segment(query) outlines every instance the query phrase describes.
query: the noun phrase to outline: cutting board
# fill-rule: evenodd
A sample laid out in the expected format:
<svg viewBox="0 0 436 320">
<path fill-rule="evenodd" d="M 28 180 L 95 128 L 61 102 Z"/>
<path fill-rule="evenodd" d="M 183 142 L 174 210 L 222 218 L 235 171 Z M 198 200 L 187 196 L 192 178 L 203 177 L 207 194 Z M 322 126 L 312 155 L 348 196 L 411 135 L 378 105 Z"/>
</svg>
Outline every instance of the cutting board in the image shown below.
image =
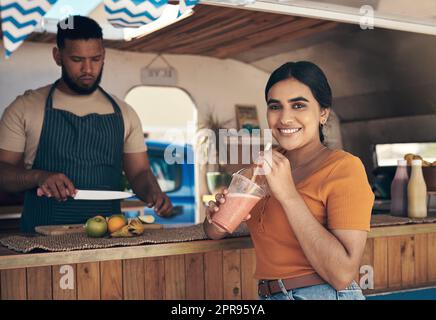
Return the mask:
<svg viewBox="0 0 436 320">
<path fill-rule="evenodd" d="M 35 232 L 36 232 L 43 235 L 59 235 L 77 233 L 85 232 L 84 225 L 85 224 L 72 224 L 68 225 L 53 225 L 39 226 L 35 227 Z M 154 223 L 150 224 L 144 224 L 145 228 L 148 229 L 159 229 L 163 228 L 163 225 Z"/>
<path fill-rule="evenodd" d="M 36 232 L 43 235 L 61 235 L 65 234 L 78 233 L 85 232 L 84 225 L 85 224 L 72 224 L 70 225 L 51 225 L 39 226 L 35 227 L 35 232 Z"/>
</svg>

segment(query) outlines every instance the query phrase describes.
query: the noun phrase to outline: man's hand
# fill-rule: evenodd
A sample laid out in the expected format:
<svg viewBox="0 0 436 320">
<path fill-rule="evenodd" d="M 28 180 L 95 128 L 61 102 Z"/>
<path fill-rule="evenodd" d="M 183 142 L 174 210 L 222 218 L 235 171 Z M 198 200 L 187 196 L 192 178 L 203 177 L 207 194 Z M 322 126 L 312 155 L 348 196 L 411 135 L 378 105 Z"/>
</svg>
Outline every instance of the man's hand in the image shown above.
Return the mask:
<svg viewBox="0 0 436 320">
<path fill-rule="evenodd" d="M 173 206 L 167 195 L 163 193 L 158 183 L 151 170 L 147 154 L 146 152 L 141 152 L 137 153 L 125 153 L 123 159 L 124 169 L 127 178 L 134 192 L 139 198 L 145 202 L 148 207 L 152 207 L 159 216 L 168 217 L 173 214 Z"/>
<path fill-rule="evenodd" d="M 25 169 L 24 164 L 24 154 L 21 152 L 14 152 L 0 149 L 0 190 L 3 190 L 7 192 L 20 192 L 36 188 L 38 189 L 39 196 L 45 195 L 49 197 L 54 197 L 58 200 L 66 200 L 68 196 L 74 196 L 76 191 L 72 182 L 63 174 L 31 169 Z"/>
<path fill-rule="evenodd" d="M 76 190 L 72 182 L 68 177 L 61 173 L 57 173 L 47 172 L 41 171 L 38 178 L 38 185 L 39 187 L 37 191 L 38 196 L 42 196 L 53 197 L 59 201 L 66 201 L 68 196 L 72 197 L 76 194 Z"/>
<path fill-rule="evenodd" d="M 160 216 L 164 217 L 168 217 L 172 215 L 173 206 L 168 196 L 159 189 L 159 190 L 148 191 L 146 196 L 145 199 L 146 205 L 151 208 Z"/>
</svg>

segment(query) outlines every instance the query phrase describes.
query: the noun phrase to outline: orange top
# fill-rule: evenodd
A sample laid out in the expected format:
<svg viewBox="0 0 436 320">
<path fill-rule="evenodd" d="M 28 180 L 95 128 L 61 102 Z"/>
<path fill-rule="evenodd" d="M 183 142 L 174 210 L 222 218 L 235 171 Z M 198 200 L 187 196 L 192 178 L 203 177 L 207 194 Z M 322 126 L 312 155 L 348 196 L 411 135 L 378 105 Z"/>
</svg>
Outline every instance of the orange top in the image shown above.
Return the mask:
<svg viewBox="0 0 436 320">
<path fill-rule="evenodd" d="M 298 183 L 296 187 L 310 211 L 321 224 L 328 229 L 348 229 L 369 231 L 372 206 L 374 201 L 374 195 L 370 187 L 363 164 L 360 159 L 342 150 L 335 150 L 325 161 L 322 166 L 311 175 Z M 247 222 L 256 253 L 256 271 L 254 277 L 258 279 L 278 279 L 291 278 L 311 274 L 316 272 L 307 259 L 288 221 L 285 213 L 278 200 L 271 196 L 260 201 L 251 211 L 252 218 Z"/>
</svg>

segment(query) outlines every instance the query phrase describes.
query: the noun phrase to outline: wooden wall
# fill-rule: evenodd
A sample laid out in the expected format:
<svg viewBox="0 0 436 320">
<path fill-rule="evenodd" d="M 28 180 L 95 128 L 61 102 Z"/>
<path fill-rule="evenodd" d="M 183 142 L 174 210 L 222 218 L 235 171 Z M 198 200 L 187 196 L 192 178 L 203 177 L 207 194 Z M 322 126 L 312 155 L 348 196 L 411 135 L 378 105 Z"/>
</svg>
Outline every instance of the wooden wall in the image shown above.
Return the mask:
<svg viewBox="0 0 436 320">
<path fill-rule="evenodd" d="M 62 275 L 59 266 L 36 267 L 6 270 L 1 270 L 0 284 L 1 290 L 1 299 L 5 299 L 82 300 L 95 299 L 99 300 L 144 299 L 190 299 L 194 300 L 211 299 L 257 299 L 257 289 L 256 282 L 253 278 L 255 263 L 254 249 L 240 249 L 236 250 L 222 250 L 203 253 L 151 258 L 108 261 L 104 262 L 84 263 L 71 265 L 74 271 L 74 289 L 61 289 L 60 282 Z"/>
<path fill-rule="evenodd" d="M 364 293 L 369 294 L 377 292 L 390 291 L 419 287 L 436 284 L 436 234 L 429 233 L 427 234 L 422 234 L 399 236 L 372 238 L 368 239 L 361 265 L 371 265 L 374 269 L 374 290 L 365 290 Z"/>
<path fill-rule="evenodd" d="M 202 253 L 149 258 L 75 264 L 71 265 L 75 273 L 73 290 L 61 289 L 59 284 L 61 279 L 60 266 L 34 267 L 6 270 L 2 270 L 0 279 L 1 299 L 68 299 L 103 299 L 170 299 L 181 300 L 185 299 L 200 300 L 221 299 L 238 300 L 257 299 L 257 287 L 253 275 L 255 267 L 255 258 L 254 249 L 239 249 L 237 250 L 221 250 Z M 361 265 L 373 266 L 374 274 L 374 290 L 364 290 L 365 294 L 387 291 L 392 291 L 436 284 L 436 234 L 422 234 L 372 238 L 368 239 Z M 355 276 L 359 283 L 360 276 Z"/>
</svg>

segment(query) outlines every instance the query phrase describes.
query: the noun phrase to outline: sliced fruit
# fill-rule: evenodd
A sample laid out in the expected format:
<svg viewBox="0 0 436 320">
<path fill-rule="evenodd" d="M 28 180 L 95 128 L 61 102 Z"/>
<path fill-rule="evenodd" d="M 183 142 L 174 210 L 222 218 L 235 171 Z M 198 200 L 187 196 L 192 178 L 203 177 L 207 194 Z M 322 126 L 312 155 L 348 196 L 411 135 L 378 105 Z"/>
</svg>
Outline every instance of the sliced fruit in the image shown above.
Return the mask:
<svg viewBox="0 0 436 320">
<path fill-rule="evenodd" d="M 128 226 L 130 232 L 136 235 L 140 235 L 144 233 L 145 228 L 144 224 L 138 219 L 135 219 L 131 220 Z"/>
<path fill-rule="evenodd" d="M 120 229 L 112 233 L 111 234 L 112 237 L 132 237 L 135 235 L 129 231 L 129 227 L 127 224 Z"/>
<path fill-rule="evenodd" d="M 143 216 L 139 216 L 138 219 L 143 223 L 147 224 L 151 224 L 155 222 L 155 217 L 152 215 L 145 215 Z"/>
</svg>

